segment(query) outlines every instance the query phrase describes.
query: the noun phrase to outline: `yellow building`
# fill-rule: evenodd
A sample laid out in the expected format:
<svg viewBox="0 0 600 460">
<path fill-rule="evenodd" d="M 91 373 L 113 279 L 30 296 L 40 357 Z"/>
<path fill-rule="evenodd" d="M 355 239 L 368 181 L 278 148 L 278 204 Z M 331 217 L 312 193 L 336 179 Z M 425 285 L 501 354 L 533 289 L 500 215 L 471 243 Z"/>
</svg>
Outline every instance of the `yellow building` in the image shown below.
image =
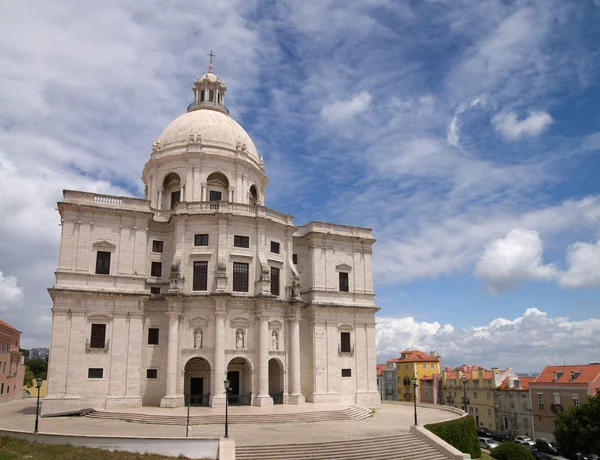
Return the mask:
<svg viewBox="0 0 600 460">
<path fill-rule="evenodd" d="M 446 368 L 442 374 L 441 403 L 465 410 L 475 418 L 478 427 L 484 427 L 496 432 L 496 419 L 494 397 L 494 389 L 501 383 L 504 378 L 515 375 L 510 367 L 504 371 L 500 371 L 496 368 L 488 370 L 476 365 L 470 366 L 463 365 L 454 369 Z"/>
<path fill-rule="evenodd" d="M 442 358 L 433 351 L 429 354 L 416 350 L 406 350 L 401 353 L 400 358 L 393 360 L 396 362 L 397 394 L 398 400 L 405 401 L 413 401 L 414 393 L 414 389 L 412 379 L 415 375 L 419 381 L 422 377 L 431 376 L 440 372 L 439 361 Z M 419 392 L 417 388 L 417 402 L 419 402 Z"/>
<path fill-rule="evenodd" d="M 35 380 L 32 386 L 23 386 L 23 389 L 27 391 L 29 393 L 30 397 L 37 398 L 37 394 L 38 390 L 35 385 L 36 385 Z M 40 398 L 42 398 L 46 396 L 47 390 L 47 380 L 43 380 L 40 389 Z"/>
</svg>

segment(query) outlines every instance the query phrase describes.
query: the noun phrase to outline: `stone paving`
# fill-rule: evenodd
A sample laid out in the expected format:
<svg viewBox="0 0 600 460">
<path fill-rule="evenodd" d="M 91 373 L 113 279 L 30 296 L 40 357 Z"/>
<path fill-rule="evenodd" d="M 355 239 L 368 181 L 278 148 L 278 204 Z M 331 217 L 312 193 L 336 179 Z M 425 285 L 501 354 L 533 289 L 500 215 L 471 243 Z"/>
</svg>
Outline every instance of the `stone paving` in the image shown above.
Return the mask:
<svg viewBox="0 0 600 460">
<path fill-rule="evenodd" d="M 412 406 L 403 404 L 382 404 L 372 417 L 358 421 L 353 420 L 328 422 L 276 424 L 249 424 L 229 425 L 229 436 L 234 439 L 237 445 L 255 445 L 321 442 L 336 440 L 350 440 L 406 433 L 414 422 Z M 41 418 L 39 431 L 43 433 L 97 435 L 110 436 L 177 437 L 185 436 L 185 426 L 176 426 L 143 424 L 112 420 L 101 420 L 82 417 Z M 35 399 L 29 399 L 0 404 L 0 428 L 27 431 L 33 431 L 35 416 Z M 230 407 L 230 414 L 246 414 L 293 413 L 322 410 L 341 410 L 349 406 L 340 404 L 279 405 L 270 407 Z M 433 407 L 418 407 L 419 424 L 425 424 L 459 417 L 455 413 Z M 203 425 L 191 427 L 190 436 L 199 437 L 222 437 L 224 432 L 223 425 Z M 154 407 L 143 407 L 130 412 L 147 414 L 176 415 L 185 415 L 187 408 L 165 409 Z M 193 407 L 190 411 L 192 415 L 224 414 L 224 409 L 213 409 L 201 407 Z"/>
</svg>

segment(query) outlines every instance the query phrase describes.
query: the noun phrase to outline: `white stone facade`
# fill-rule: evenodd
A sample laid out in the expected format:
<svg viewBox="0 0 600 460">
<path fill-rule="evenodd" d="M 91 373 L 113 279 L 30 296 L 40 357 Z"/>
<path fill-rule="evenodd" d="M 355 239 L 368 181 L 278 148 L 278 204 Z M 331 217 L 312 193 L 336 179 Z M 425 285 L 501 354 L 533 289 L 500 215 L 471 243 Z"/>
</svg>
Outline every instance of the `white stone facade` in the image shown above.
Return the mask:
<svg viewBox="0 0 600 460">
<path fill-rule="evenodd" d="M 230 400 L 234 403 L 260 405 L 344 401 L 374 408 L 380 401 L 376 383 L 374 297 L 372 285 L 372 247 L 374 240 L 369 229 L 315 222 L 296 228 L 291 217 L 263 206 L 267 181 L 262 160 L 249 136 L 229 115 L 223 103 L 226 88 L 211 70 L 194 83 L 194 100 L 187 112 L 169 125 L 154 144 L 150 158 L 144 167 L 145 199 L 110 196 L 67 190 L 58 206 L 61 217 L 62 237 L 55 285 L 49 290 L 54 303 L 47 395 L 41 412 L 48 414 L 88 408 L 107 409 L 145 405 L 172 407 L 184 405 L 184 395 L 189 394 L 193 403 L 218 407 L 225 404 L 224 379 L 231 381 Z"/>
</svg>

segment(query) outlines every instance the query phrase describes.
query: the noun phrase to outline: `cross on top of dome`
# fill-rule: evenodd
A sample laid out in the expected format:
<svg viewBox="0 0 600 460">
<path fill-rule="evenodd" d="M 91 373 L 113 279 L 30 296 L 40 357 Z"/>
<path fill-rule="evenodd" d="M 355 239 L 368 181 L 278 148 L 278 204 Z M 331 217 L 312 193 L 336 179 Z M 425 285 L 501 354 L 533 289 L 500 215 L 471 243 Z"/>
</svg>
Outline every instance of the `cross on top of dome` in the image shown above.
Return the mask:
<svg viewBox="0 0 600 460">
<path fill-rule="evenodd" d="M 211 51 L 207 55 L 210 57 L 208 71 L 201 77 L 197 77 L 193 86 L 194 102 L 188 106 L 187 112 L 197 110 L 206 109 L 219 111 L 226 114 L 230 114 L 227 108 L 224 104 L 224 97 L 226 90 L 224 83 L 220 80 L 218 76 L 213 73 L 213 60 L 216 55 Z"/>
</svg>

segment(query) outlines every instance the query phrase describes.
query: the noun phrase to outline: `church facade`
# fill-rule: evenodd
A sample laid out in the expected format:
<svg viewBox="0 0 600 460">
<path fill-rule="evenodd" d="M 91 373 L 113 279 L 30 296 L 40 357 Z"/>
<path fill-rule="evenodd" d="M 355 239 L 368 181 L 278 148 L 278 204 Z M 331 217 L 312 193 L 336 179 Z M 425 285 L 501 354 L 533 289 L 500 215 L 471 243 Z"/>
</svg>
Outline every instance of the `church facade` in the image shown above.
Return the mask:
<svg viewBox="0 0 600 460">
<path fill-rule="evenodd" d="M 67 412 L 85 408 L 114 409 L 147 405 L 174 407 L 183 406 L 186 395 L 191 404 L 219 407 L 225 404 L 224 380 L 229 381 L 228 399 L 234 404 L 257 405 L 344 402 L 371 407 L 379 405 L 376 376 L 375 304 L 372 283 L 372 237 L 370 229 L 318 222 L 296 227 L 291 216 L 263 206 L 267 182 L 263 160 L 246 131 L 230 117 L 224 102 L 226 86 L 212 71 L 212 62 L 207 73 L 193 83 L 194 99 L 186 113 L 171 122 L 155 142 L 141 177 L 146 187 L 144 200 L 67 190 L 58 206 L 63 230 L 55 284 L 49 291 L 54 303 L 48 376 L 48 395 L 43 401 L 42 414 Z"/>
</svg>

